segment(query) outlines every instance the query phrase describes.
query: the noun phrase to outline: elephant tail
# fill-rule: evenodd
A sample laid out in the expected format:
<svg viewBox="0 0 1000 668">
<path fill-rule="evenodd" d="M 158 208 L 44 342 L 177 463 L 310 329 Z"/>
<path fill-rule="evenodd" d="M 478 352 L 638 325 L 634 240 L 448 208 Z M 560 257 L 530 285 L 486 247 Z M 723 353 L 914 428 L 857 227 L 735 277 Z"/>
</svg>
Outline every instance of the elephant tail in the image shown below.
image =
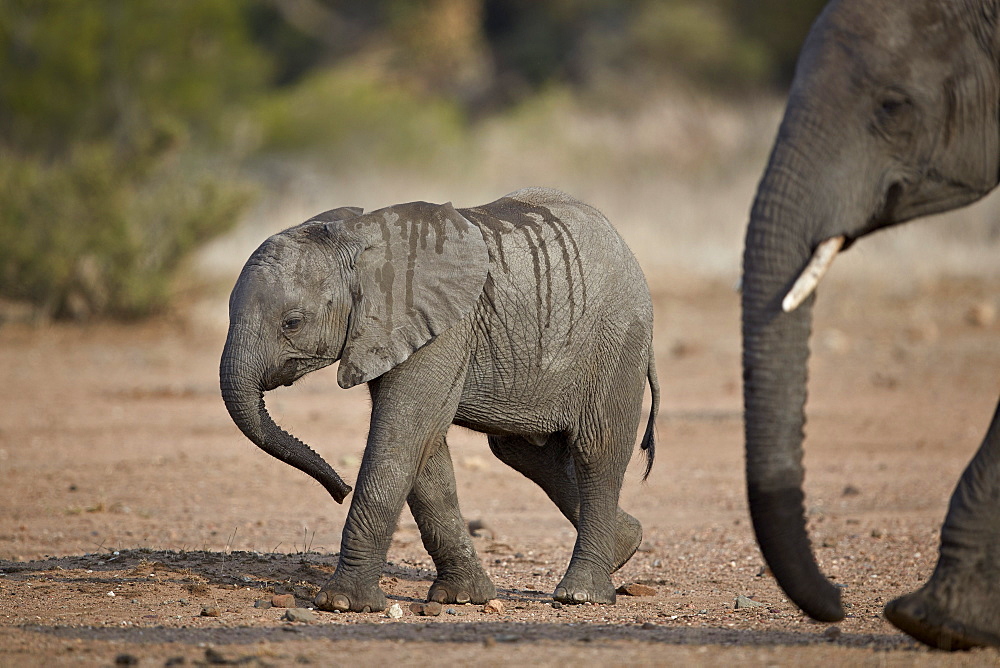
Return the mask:
<svg viewBox="0 0 1000 668">
<path fill-rule="evenodd" d="M 652 469 L 655 452 L 655 423 L 659 408 L 660 396 L 660 390 L 656 372 L 654 359 L 651 348 L 647 370 L 647 378 L 651 392 L 651 405 L 645 433 L 641 443 L 641 449 L 646 452 L 646 467 L 643 476 L 643 482 L 647 479 Z"/>
</svg>

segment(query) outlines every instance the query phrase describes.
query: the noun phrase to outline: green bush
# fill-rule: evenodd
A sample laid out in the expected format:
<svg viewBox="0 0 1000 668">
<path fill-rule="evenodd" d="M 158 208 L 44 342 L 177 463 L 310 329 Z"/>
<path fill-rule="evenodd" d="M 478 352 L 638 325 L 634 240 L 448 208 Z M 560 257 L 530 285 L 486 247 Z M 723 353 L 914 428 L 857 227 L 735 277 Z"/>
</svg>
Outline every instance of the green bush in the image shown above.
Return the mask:
<svg viewBox="0 0 1000 668">
<path fill-rule="evenodd" d="M 241 1 L 220 0 L 172 3 L 155 0 L 88 0 L 7 0 L 0 4 L 0 297 L 32 302 L 41 313 L 57 317 L 138 317 L 165 305 L 171 277 L 183 257 L 199 243 L 230 228 L 248 199 L 248 188 L 198 156 L 217 155 L 216 162 L 232 161 L 236 109 L 259 96 L 267 74 L 267 60 L 248 40 Z"/>
<path fill-rule="evenodd" d="M 34 158 L 0 161 L 0 295 L 33 303 L 44 316 L 79 319 L 96 316 L 133 318 L 153 313 L 167 304 L 171 279 L 181 260 L 199 244 L 232 226 L 249 197 L 249 189 L 207 175 L 202 169 L 198 179 L 176 164 L 180 157 L 160 158 L 147 167 L 141 164 L 154 159 L 150 156 L 125 161 L 106 143 L 94 143 L 76 148 L 66 160 L 51 164 Z"/>
<path fill-rule="evenodd" d="M 321 153 L 330 158 L 345 158 L 400 162 L 407 162 L 462 139 L 463 119 L 458 105 L 444 99 L 411 91 L 377 70 L 358 67 L 343 66 L 319 71 L 290 88 L 273 94 L 262 101 L 257 114 L 261 131 L 262 151 Z"/>
</svg>

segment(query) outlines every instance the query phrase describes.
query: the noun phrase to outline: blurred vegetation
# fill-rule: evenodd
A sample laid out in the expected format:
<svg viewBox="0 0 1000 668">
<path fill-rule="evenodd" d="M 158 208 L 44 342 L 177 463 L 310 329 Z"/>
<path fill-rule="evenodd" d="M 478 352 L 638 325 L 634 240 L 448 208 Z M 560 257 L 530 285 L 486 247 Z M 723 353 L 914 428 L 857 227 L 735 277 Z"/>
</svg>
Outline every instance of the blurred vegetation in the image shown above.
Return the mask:
<svg viewBox="0 0 1000 668">
<path fill-rule="evenodd" d="M 230 228 L 252 200 L 254 188 L 248 167 L 269 156 L 321 155 L 333 162 L 363 155 L 378 163 L 418 164 L 429 151 L 462 145 L 483 119 L 512 114 L 557 90 L 626 110 L 671 81 L 685 80 L 714 94 L 751 95 L 763 89 L 780 90 L 789 81 L 801 40 L 824 3 L 818 0 L 313 0 L 87 0 L 1 0 L 0 17 L 0 298 L 31 301 L 44 315 L 67 318 L 136 317 L 157 311 L 169 302 L 171 280 L 193 248 Z"/>
</svg>

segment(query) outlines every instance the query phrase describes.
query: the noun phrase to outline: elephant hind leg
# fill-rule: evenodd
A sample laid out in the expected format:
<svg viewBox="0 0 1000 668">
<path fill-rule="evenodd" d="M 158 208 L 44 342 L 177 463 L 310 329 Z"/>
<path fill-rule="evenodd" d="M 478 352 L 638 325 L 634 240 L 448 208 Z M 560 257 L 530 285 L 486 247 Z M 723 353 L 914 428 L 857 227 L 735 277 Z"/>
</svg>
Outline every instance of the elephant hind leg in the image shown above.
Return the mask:
<svg viewBox="0 0 1000 668">
<path fill-rule="evenodd" d="M 553 433 L 542 447 L 516 436 L 489 436 L 490 448 L 499 459 L 537 484 L 555 504 L 563 515 L 579 530 L 580 520 L 580 493 L 575 463 L 565 436 Z M 642 527 L 639 521 L 619 507 L 616 507 L 612 538 L 610 572 L 618 570 L 634 555 L 642 541 Z"/>
<path fill-rule="evenodd" d="M 542 447 L 516 436 L 489 436 L 490 449 L 500 460 L 537 484 L 555 504 L 576 529 L 579 524 L 580 501 L 574 462 L 564 436 L 554 433 Z M 612 572 L 617 571 L 634 555 L 642 541 L 642 527 L 639 521 L 619 507 L 616 514 Z"/>
<path fill-rule="evenodd" d="M 940 557 L 931 578 L 921 589 L 887 603 L 884 614 L 888 620 L 903 631 L 932 647 L 955 650 L 983 646 L 1000 646 L 1000 476 L 1000 404 L 998 404 L 992 423 L 981 446 L 963 474 L 953 494 L 941 534 Z"/>
<path fill-rule="evenodd" d="M 453 466 L 446 440 L 442 439 L 438 445 L 432 446 L 407 498 L 407 502 L 420 531 L 423 543 L 435 563 L 437 576 L 428 593 L 427 600 L 442 603 L 484 603 L 496 596 L 495 587 L 480 563 L 459 507 Z"/>
</svg>

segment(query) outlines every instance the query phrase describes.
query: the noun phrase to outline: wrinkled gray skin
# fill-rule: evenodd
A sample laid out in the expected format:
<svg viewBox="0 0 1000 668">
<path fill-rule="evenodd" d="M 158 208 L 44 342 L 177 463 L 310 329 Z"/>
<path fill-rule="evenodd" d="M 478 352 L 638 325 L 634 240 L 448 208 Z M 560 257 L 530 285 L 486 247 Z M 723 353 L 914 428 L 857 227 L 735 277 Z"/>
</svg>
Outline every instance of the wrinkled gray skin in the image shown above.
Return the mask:
<svg viewBox="0 0 1000 668">
<path fill-rule="evenodd" d="M 387 606 L 378 581 L 403 502 L 407 502 L 438 572 L 427 599 L 445 603 L 481 603 L 495 596 L 495 588 L 479 562 L 459 510 L 453 467 L 445 437 L 451 423 L 486 433 L 495 456 L 538 484 L 579 531 L 570 566 L 553 594 L 556 601 L 613 603 L 616 595 L 609 576 L 635 553 L 642 536 L 640 523 L 617 506 L 623 477 L 634 448 L 646 381 L 654 396 L 643 443 L 650 469 L 653 457 L 653 428 L 659 397 L 652 354 L 652 305 L 643 274 L 623 240 L 599 212 L 556 191 L 529 188 L 471 210 L 415 201 L 362 215 L 358 209 L 336 209 L 269 238 L 249 259 L 231 295 L 229 332 L 220 367 L 222 394 L 233 421 L 258 447 L 315 477 L 340 503 L 351 490 L 321 457 L 275 425 L 264 407 L 263 393 L 339 360 L 338 381 L 344 389 L 367 381 L 372 401 L 370 433 L 344 529 L 337 571 L 316 597 L 315 604 L 325 610 L 378 611 Z"/>
<path fill-rule="evenodd" d="M 802 450 L 808 350 L 813 297 L 791 314 L 781 312 L 780 301 L 820 241 L 845 234 L 848 244 L 873 231 L 924 215 L 964 206 L 991 191 L 998 182 L 1000 76 L 998 72 L 998 3 L 951 0 L 845 0 L 830 2 L 813 27 L 802 50 L 781 126 L 752 209 L 745 245 L 743 291 L 744 388 L 748 498 L 758 542 L 776 578 L 793 601 L 817 620 L 834 621 L 844 617 L 839 592 L 819 571 L 811 551 L 804 520 Z M 887 604 L 884 615 L 896 626 L 931 646 L 949 648 L 1000 644 L 1000 406 L 982 444 L 957 486 L 942 530 L 939 562 L 929 581 L 920 590 Z"/>
</svg>

